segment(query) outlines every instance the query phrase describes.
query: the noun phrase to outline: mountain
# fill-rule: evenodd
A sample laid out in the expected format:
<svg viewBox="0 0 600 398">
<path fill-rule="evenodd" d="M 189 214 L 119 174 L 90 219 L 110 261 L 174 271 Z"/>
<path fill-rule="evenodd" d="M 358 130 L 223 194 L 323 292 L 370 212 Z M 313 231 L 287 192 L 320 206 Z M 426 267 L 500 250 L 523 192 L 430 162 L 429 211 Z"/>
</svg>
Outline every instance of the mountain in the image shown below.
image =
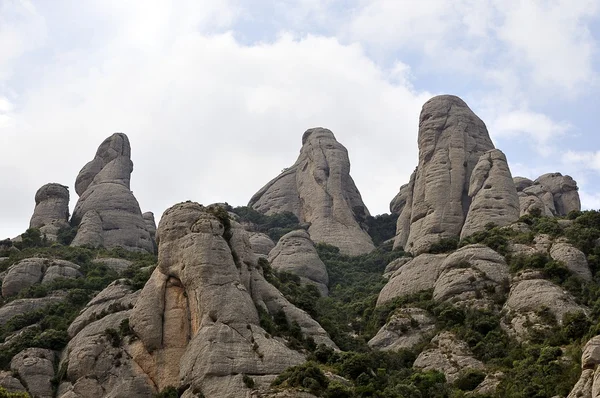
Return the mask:
<svg viewBox="0 0 600 398">
<path fill-rule="evenodd" d="M 107 397 L 306 397 L 445 397 L 449 398 L 530 397 L 598 397 L 600 318 L 600 211 L 581 211 L 576 181 L 559 173 L 547 173 L 534 180 L 512 176 L 508 157 L 493 145 L 485 125 L 459 97 L 443 95 L 425 102 L 420 116 L 418 137 L 419 161 L 415 171 L 390 204 L 392 214 L 371 217 L 350 175 L 349 154 L 330 131 L 321 127 L 305 131 L 298 160 L 254 195 L 247 206 L 233 207 L 225 203 L 204 205 L 190 201 L 173 205 L 163 213 L 157 229 L 153 212 L 143 213 L 129 185 L 133 168 L 129 139 L 120 132 L 107 138 L 76 178 L 75 190 L 79 197 L 73 216 L 68 215 L 69 189 L 59 183 L 46 184 L 37 191 L 29 229 L 13 240 L 0 241 L 0 396 L 68 398 Z"/>
</svg>

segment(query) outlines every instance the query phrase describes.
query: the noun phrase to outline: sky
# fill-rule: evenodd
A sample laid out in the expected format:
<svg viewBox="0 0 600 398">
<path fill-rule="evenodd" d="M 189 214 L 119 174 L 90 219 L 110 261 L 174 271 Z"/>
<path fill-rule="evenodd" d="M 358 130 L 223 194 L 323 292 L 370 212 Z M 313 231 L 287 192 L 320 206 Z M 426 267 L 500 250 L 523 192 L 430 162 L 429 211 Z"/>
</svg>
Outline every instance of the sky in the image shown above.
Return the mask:
<svg viewBox="0 0 600 398">
<path fill-rule="evenodd" d="M 53 181 L 70 187 L 72 209 L 78 199 L 73 186 L 79 170 L 92 159 L 99 144 L 116 131 L 128 134 L 132 147 L 132 189 L 143 211 L 153 211 L 158 219 L 165 209 L 186 199 L 206 204 L 220 202 L 244 206 L 254 193 L 297 159 L 304 130 L 318 126 L 330 128 L 349 152 L 352 175 L 371 214 L 389 213 L 389 203 L 417 165 L 418 116 L 423 103 L 436 94 L 458 94 L 485 122 L 496 147 L 506 153 L 513 175 L 534 178 L 551 171 L 570 175 L 578 182 L 583 208 L 600 208 L 600 0 L 220 0 L 77 0 L 0 0 L 0 238 L 17 236 L 28 227 L 38 187 Z"/>
</svg>

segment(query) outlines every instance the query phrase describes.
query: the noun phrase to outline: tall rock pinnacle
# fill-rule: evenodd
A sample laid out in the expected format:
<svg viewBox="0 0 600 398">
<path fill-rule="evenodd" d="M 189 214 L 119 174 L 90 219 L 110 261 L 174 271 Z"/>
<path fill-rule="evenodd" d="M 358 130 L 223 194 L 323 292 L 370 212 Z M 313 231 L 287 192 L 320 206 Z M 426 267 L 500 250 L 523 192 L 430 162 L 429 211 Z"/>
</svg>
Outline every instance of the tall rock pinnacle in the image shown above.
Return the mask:
<svg viewBox="0 0 600 398">
<path fill-rule="evenodd" d="M 312 241 L 331 244 L 340 248 L 341 253 L 356 255 L 370 252 L 374 247 L 370 237 L 363 227 L 364 222 L 369 213 L 353 180 L 350 175 L 350 163 L 346 148 L 338 142 L 330 130 L 322 128 L 314 128 L 306 131 L 302 138 L 302 146 L 299 157 L 295 163 L 266 185 L 251 198 L 249 205 L 258 211 L 267 214 L 274 214 L 286 211 L 294 213 L 301 222 L 311 223 L 308 232 Z"/>
<path fill-rule="evenodd" d="M 155 247 L 146 223 L 142 215 L 139 204 L 130 189 L 130 179 L 133 168 L 130 143 L 126 135 L 121 133 L 115 133 L 104 141 L 99 147 L 93 160 L 86 164 L 80 172 L 75 183 L 76 192 L 80 197 L 76 205 L 71 223 L 80 227 L 72 245 L 77 246 L 103 246 L 107 248 L 118 247 L 123 247 L 129 250 L 140 250 L 153 252 Z"/>
<path fill-rule="evenodd" d="M 408 185 L 404 186 L 392 203 L 393 210 L 400 213 L 397 225 L 397 235 L 395 241 L 395 247 L 401 246 L 414 253 L 421 253 L 443 238 L 456 237 L 460 236 L 473 198 L 470 194 L 471 176 L 482 155 L 494 148 L 485 125 L 482 120 L 473 113 L 466 103 L 456 96 L 443 95 L 432 98 L 424 104 L 420 116 L 418 140 L 419 154 L 419 163 Z"/>
<path fill-rule="evenodd" d="M 43 186 L 36 192 L 35 199 L 36 205 L 30 221 L 30 228 L 39 228 L 41 233 L 45 235 L 50 241 L 56 241 L 58 233 L 61 228 L 69 227 L 68 219 L 69 217 L 69 192 L 67 187 L 56 183 L 51 183 Z"/>
</svg>

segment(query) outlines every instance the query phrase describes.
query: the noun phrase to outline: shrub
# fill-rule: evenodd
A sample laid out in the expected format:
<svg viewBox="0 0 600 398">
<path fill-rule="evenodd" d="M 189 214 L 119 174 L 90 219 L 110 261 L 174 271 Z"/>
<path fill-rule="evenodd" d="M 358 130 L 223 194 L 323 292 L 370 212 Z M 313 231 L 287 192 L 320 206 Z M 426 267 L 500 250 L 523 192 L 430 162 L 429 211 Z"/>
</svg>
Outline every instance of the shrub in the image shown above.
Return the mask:
<svg viewBox="0 0 600 398">
<path fill-rule="evenodd" d="M 458 376 L 460 377 L 455 381 L 454 385 L 461 390 L 466 391 L 472 391 L 485 379 L 486 375 L 482 371 L 475 369 L 468 369 Z"/>
<path fill-rule="evenodd" d="M 251 389 L 254 388 L 255 384 L 254 379 L 245 374 L 243 376 L 243 382 L 245 386 Z"/>
<path fill-rule="evenodd" d="M 154 398 L 178 398 L 179 394 L 176 388 L 172 386 L 168 386 L 163 389 L 160 393 L 154 395 Z"/>
</svg>

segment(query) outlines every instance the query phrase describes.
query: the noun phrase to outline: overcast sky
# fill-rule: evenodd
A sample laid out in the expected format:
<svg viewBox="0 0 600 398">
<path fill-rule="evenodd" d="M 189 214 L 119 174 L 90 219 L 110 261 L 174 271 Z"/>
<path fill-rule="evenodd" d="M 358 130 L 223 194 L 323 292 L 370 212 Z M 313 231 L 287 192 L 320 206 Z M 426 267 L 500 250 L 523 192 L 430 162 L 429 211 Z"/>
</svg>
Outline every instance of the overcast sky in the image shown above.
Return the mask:
<svg viewBox="0 0 600 398">
<path fill-rule="evenodd" d="M 329 127 L 349 152 L 354 179 L 371 214 L 388 212 L 388 204 L 417 164 L 417 130 L 420 107 L 432 95 L 449 93 L 461 96 L 486 123 L 495 145 L 506 153 L 514 176 L 536 177 L 543 173 L 559 171 L 577 179 L 584 208 L 600 208 L 600 0 L 345 0 L 180 0 L 176 1 L 134 0 L 0 0 L 0 238 L 16 236 L 27 228 L 33 210 L 35 191 L 48 181 L 70 186 L 72 209 L 77 199 L 73 186 L 79 170 L 92 159 L 99 144 L 115 131 L 129 135 L 134 165 L 132 189 L 144 211 L 153 211 L 158 218 L 167 207 L 184 200 L 244 205 L 258 189 L 297 159 L 304 130 L 318 126 Z"/>
</svg>

